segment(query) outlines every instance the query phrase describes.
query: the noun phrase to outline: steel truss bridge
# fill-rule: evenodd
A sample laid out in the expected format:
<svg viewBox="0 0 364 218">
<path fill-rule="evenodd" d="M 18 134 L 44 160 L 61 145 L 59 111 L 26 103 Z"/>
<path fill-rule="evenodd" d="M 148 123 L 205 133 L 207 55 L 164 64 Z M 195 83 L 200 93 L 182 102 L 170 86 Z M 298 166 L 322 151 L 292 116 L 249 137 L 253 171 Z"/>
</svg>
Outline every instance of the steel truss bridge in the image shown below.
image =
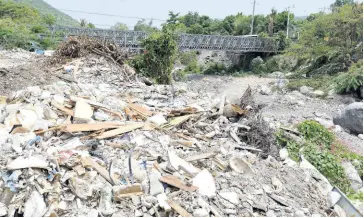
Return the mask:
<svg viewBox="0 0 364 218">
<path fill-rule="evenodd" d="M 184 34 L 179 34 L 178 45 L 180 50 L 203 50 L 228 51 L 242 53 L 253 53 L 257 52 L 262 53 L 273 53 L 277 52 L 275 41 L 271 39 L 247 36 L 232 36 L 210 35 Z M 85 35 L 91 37 L 96 37 L 110 40 L 122 47 L 138 50 L 138 49 L 142 49 L 140 43 L 144 39 L 148 37 L 149 33 L 138 31 L 122 31 L 116 30 L 94 29 L 84 28 L 62 27 L 56 26 L 58 27 L 51 27 L 52 36 L 56 35 L 69 36 L 78 36 Z"/>
</svg>

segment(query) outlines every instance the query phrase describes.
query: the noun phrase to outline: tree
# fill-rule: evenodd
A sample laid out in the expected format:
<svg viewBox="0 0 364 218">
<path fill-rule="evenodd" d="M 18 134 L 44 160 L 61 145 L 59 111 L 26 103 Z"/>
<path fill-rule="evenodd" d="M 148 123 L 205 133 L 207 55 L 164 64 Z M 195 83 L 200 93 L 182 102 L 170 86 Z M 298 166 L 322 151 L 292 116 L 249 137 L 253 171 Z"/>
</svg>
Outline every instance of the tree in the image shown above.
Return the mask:
<svg viewBox="0 0 364 218">
<path fill-rule="evenodd" d="M 169 18 L 167 20 L 167 24 L 176 24 L 178 22 L 178 18 L 180 13 L 174 13 L 171 11 L 169 11 Z"/>
<path fill-rule="evenodd" d="M 44 15 L 43 18 L 43 19 L 46 25 L 47 24 L 49 26 L 53 26 L 56 22 L 56 17 L 50 14 L 46 14 L 48 15 Z"/>
<path fill-rule="evenodd" d="M 140 19 L 134 27 L 134 31 L 140 31 L 149 32 L 149 33 L 157 31 L 157 28 L 153 27 L 152 26 L 152 20 L 148 23 L 150 24 L 146 24 L 146 20 L 144 19 L 141 20 Z"/>
<path fill-rule="evenodd" d="M 94 24 L 90 23 L 88 23 L 87 26 L 87 28 L 96 28 Z"/>
<path fill-rule="evenodd" d="M 112 25 L 111 29 L 116 30 L 124 30 L 122 31 L 128 30 L 128 28 L 126 24 L 120 22 L 116 23 L 113 27 Z"/>
<path fill-rule="evenodd" d="M 80 21 L 80 25 L 82 28 L 86 28 L 88 23 L 86 19 L 81 19 Z"/>
</svg>

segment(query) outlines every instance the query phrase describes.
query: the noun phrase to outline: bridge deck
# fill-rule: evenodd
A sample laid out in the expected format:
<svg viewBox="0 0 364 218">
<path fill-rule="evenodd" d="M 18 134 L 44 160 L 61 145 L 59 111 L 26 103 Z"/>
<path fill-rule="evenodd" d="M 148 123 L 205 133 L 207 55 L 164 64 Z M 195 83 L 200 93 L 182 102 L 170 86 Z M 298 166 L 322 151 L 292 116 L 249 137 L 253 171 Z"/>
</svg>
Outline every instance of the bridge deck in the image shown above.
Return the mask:
<svg viewBox="0 0 364 218">
<path fill-rule="evenodd" d="M 215 50 L 236 51 L 244 53 L 253 52 L 267 52 L 271 53 L 277 51 L 274 40 L 268 38 L 250 37 L 229 36 L 211 35 L 183 34 L 179 34 L 178 45 L 181 50 Z M 51 27 L 52 33 L 61 33 L 67 36 L 73 36 L 86 35 L 92 37 L 98 37 L 108 39 L 123 47 L 136 49 L 141 48 L 140 41 L 148 37 L 149 33 L 138 31 L 123 31 L 99 29 L 76 28 L 68 27 Z"/>
</svg>

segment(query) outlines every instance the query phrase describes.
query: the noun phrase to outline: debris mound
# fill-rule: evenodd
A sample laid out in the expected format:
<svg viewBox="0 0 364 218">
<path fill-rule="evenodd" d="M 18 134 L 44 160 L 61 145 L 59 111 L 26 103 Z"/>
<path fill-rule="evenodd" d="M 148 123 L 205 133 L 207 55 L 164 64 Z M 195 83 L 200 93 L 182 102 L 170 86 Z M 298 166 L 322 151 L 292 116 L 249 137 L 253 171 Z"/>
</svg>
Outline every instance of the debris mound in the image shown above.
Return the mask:
<svg viewBox="0 0 364 218">
<path fill-rule="evenodd" d="M 116 45 L 110 41 L 106 39 L 97 38 L 84 36 L 74 36 L 70 37 L 58 47 L 54 55 L 50 59 L 50 63 L 52 64 L 63 61 L 65 59 L 70 58 L 74 58 L 83 57 L 91 53 L 93 53 L 104 57 L 110 60 L 119 65 L 123 65 L 125 61 L 128 57 L 127 52 L 120 47 Z"/>
</svg>

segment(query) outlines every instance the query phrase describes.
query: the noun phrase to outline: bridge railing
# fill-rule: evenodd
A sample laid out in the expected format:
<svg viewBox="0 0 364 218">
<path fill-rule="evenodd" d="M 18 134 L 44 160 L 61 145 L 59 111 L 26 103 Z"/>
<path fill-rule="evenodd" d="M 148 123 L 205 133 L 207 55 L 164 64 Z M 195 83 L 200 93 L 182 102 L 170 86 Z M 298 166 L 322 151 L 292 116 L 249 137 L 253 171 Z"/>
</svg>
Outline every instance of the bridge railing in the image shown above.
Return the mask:
<svg viewBox="0 0 364 218">
<path fill-rule="evenodd" d="M 223 50 L 228 51 L 251 52 L 277 52 L 275 41 L 269 38 L 251 37 L 228 36 L 214 35 L 181 34 L 179 34 L 178 43 L 180 49 L 197 50 Z M 131 30 L 124 31 L 116 30 L 94 29 L 67 27 L 51 27 L 51 33 L 60 32 L 66 36 L 75 36 L 86 35 L 92 37 L 97 37 L 111 40 L 122 47 L 131 48 L 141 48 L 140 42 L 148 37 L 149 33 L 138 31 L 129 31 Z"/>
</svg>

